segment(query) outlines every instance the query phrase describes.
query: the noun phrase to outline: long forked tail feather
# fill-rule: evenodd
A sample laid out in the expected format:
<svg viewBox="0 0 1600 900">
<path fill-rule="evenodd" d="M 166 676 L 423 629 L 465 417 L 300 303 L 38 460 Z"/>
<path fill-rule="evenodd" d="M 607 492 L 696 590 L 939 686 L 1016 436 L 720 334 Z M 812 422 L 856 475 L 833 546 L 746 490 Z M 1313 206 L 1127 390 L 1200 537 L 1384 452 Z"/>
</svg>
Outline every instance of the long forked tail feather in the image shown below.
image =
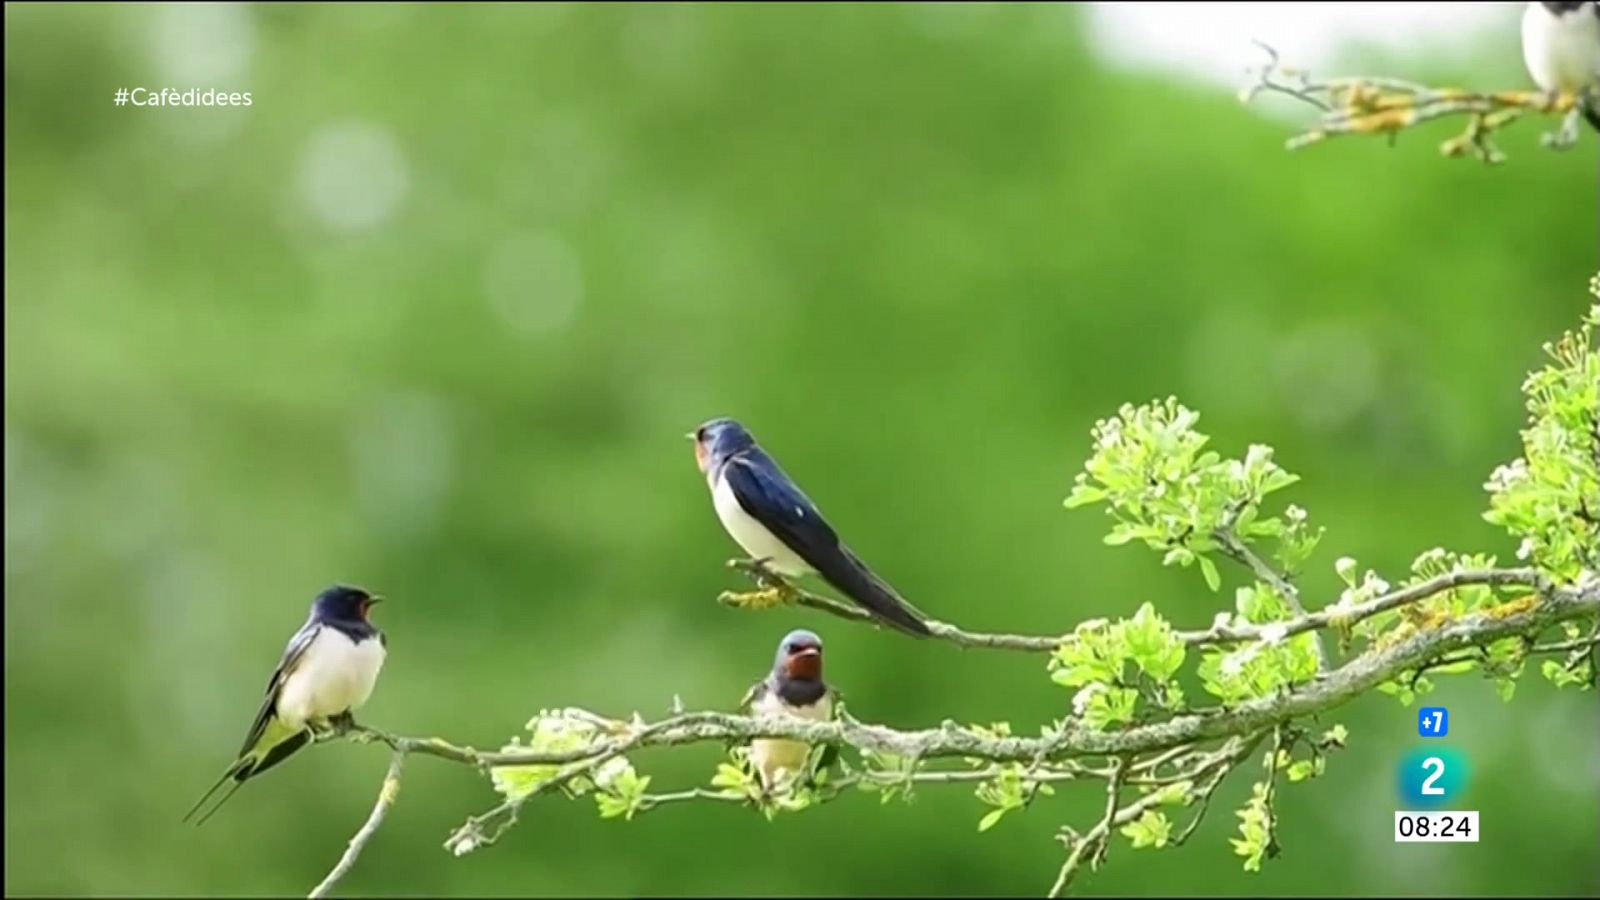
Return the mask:
<svg viewBox="0 0 1600 900">
<path fill-rule="evenodd" d="M 877 619 L 901 632 L 914 637 L 928 637 L 931 633 L 920 614 L 889 585 L 875 574 L 848 547 L 840 546 L 842 565 L 830 566 L 833 571 L 818 572 L 835 587 L 846 594 L 871 613 Z"/>
<path fill-rule="evenodd" d="M 260 744 L 232 764 L 217 781 L 195 804 L 184 817 L 183 821 L 187 822 L 215 792 L 231 778 L 235 783 L 207 813 L 195 822 L 196 827 L 201 826 L 225 804 L 244 782 L 266 771 L 284 760 L 309 742 L 311 732 L 303 730 L 275 744 L 266 746 Z"/>
<path fill-rule="evenodd" d="M 181 820 L 186 824 L 214 793 L 231 779 L 236 783 L 209 812 L 195 823 L 197 827 L 217 811 L 248 777 L 256 758 L 252 755 L 237 759 L 195 803 Z"/>
</svg>

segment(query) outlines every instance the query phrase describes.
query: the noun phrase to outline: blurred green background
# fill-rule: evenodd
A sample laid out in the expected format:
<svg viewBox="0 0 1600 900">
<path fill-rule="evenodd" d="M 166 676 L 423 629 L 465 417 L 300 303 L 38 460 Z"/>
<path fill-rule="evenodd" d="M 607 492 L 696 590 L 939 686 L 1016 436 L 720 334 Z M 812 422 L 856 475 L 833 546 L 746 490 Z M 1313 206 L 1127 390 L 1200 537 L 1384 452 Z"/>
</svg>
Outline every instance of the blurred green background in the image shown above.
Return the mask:
<svg viewBox="0 0 1600 900">
<path fill-rule="evenodd" d="M 1070 707 L 1039 658 L 924 645 L 801 610 L 738 614 L 713 599 L 740 582 L 683 433 L 712 415 L 740 416 L 876 568 L 929 613 L 977 629 L 1048 632 L 1152 602 L 1186 628 L 1205 625 L 1242 581 L 1233 570 L 1221 595 L 1142 549 L 1102 546 L 1103 515 L 1061 508 L 1095 420 L 1125 402 L 1178 394 L 1225 453 L 1266 441 L 1304 482 L 1284 494 L 1329 530 L 1304 586 L 1318 604 L 1337 595 L 1332 560 L 1347 554 L 1395 579 L 1429 547 L 1513 553 L 1508 539 L 1480 519 L 1487 473 L 1519 452 L 1520 379 L 1584 309 L 1597 246 L 1595 134 L 1566 155 L 1542 151 L 1535 121 L 1507 134 L 1505 167 L 1441 159 L 1434 148 L 1455 126 L 1285 153 L 1292 126 L 1192 78 L 1107 66 L 1092 52 L 1083 9 L 1063 6 L 286 6 L 5 8 L 5 881 L 7 894 L 297 894 L 319 881 L 367 813 L 385 766 L 380 747 L 318 746 L 244 789 L 200 831 L 178 820 L 236 750 L 275 658 L 321 586 L 341 580 L 383 591 L 391 657 L 363 719 L 402 732 L 497 747 L 542 706 L 663 714 L 677 693 L 689 707 L 732 707 L 789 627 L 817 628 L 856 715 L 901 726 L 1007 719 L 1027 733 Z M 1092 820 L 1103 794 L 1068 788 L 980 836 L 970 788 L 925 788 L 911 808 L 861 795 L 774 822 L 721 803 L 668 807 L 630 823 L 598 819 L 591 802 L 538 801 L 500 846 L 457 860 L 440 849 L 447 832 L 496 801 L 486 781 L 460 766 L 414 758 L 397 807 L 341 891 L 417 895 L 1042 894 L 1061 860 L 1055 827 Z M 1509 705 L 1482 678 L 1447 679 L 1432 699 L 1452 710 L 1451 742 L 1475 767 L 1463 807 L 1482 811 L 1481 844 L 1393 844 L 1393 765 L 1416 744 L 1415 711 L 1375 694 L 1336 712 L 1353 736 L 1323 780 L 1281 792 L 1281 857 L 1249 876 L 1227 847 L 1251 775 L 1236 774 L 1187 848 L 1135 854 L 1121 841 L 1081 894 L 1591 894 L 1600 889 L 1600 712 L 1593 694 L 1557 693 L 1531 671 Z M 1513 6 L 1474 64 L 1368 52 L 1350 58 L 1366 70 L 1481 86 L 1523 86 Z M 250 89 L 248 109 L 118 109 L 114 87 Z M 720 751 L 706 746 L 636 756 L 662 790 L 706 783 Z"/>
</svg>

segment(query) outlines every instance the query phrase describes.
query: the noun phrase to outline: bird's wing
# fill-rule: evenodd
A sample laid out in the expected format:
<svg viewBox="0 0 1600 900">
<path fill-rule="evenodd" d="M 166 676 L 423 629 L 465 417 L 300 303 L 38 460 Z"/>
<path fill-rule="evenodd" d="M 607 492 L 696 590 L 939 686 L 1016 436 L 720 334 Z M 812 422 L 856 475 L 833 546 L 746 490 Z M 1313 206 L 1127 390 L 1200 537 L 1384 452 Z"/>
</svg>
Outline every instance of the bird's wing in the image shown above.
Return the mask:
<svg viewBox="0 0 1600 900">
<path fill-rule="evenodd" d="M 769 689 L 768 679 L 762 679 L 751 686 L 741 700 L 739 706 L 740 710 L 748 714 L 751 710 L 754 704 L 764 697 Z"/>
<path fill-rule="evenodd" d="M 912 606 L 841 543 L 836 533 L 808 498 L 759 450 L 731 458 L 725 467 L 723 476 L 741 507 L 819 573 L 827 581 L 885 622 L 911 635 L 926 636 L 930 631 Z"/>
<path fill-rule="evenodd" d="M 289 641 L 279 662 L 268 682 L 263 702 L 240 751 L 240 757 L 249 754 L 265 733 L 274 716 L 277 699 L 284 683 L 303 659 L 306 652 L 323 626 L 319 622 L 309 621 Z"/>
<path fill-rule="evenodd" d="M 839 538 L 810 500 L 765 454 L 755 451 L 731 458 L 724 469 L 724 477 L 742 508 L 809 563 L 817 565 L 811 557 L 837 551 Z"/>
</svg>

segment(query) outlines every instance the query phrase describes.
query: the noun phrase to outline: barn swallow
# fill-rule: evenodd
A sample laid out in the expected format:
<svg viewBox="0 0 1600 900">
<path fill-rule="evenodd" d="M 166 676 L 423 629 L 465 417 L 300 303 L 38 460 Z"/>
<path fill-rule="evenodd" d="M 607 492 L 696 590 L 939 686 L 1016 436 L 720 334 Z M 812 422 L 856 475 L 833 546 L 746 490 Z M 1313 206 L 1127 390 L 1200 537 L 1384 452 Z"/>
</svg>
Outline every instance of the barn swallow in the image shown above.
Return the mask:
<svg viewBox="0 0 1600 900">
<path fill-rule="evenodd" d="M 307 622 L 291 637 L 267 685 L 265 697 L 236 760 L 184 817 L 185 822 L 230 778 L 236 783 L 197 824 L 201 824 L 219 809 L 245 781 L 277 765 L 311 741 L 316 733 L 354 724 L 353 713 L 367 702 L 386 656 L 387 636 L 369 621 L 370 608 L 383 599 L 358 588 L 334 586 L 322 591 L 313 602 Z"/>
<path fill-rule="evenodd" d="M 805 630 L 795 630 L 786 635 L 778 645 L 772 669 L 768 676 L 750 688 L 741 705 L 751 714 L 758 716 L 793 716 L 812 721 L 828 721 L 832 718 L 834 693 L 823 681 L 822 641 L 815 633 Z M 749 758 L 765 790 L 770 793 L 786 781 L 805 773 L 811 747 L 803 742 L 783 739 L 759 738 L 751 741 Z"/>
<path fill-rule="evenodd" d="M 1529 74 L 1543 91 L 1578 93 L 1580 114 L 1595 128 L 1600 131 L 1600 100 L 1593 95 L 1593 88 L 1600 83 L 1600 4 L 1592 1 L 1557 0 L 1557 2 L 1529 2 L 1525 8 L 1521 31 L 1523 58 Z M 1567 137 L 1576 139 L 1575 132 Z"/>
<path fill-rule="evenodd" d="M 710 420 L 688 435 L 695 443 L 696 462 L 708 482 L 717 516 L 731 537 L 752 557 L 780 575 L 792 577 L 815 573 L 882 622 L 912 636 L 923 637 L 931 633 L 919 614 L 893 588 L 876 575 L 844 544 L 813 503 L 771 459 L 743 426 L 728 417 Z"/>
</svg>

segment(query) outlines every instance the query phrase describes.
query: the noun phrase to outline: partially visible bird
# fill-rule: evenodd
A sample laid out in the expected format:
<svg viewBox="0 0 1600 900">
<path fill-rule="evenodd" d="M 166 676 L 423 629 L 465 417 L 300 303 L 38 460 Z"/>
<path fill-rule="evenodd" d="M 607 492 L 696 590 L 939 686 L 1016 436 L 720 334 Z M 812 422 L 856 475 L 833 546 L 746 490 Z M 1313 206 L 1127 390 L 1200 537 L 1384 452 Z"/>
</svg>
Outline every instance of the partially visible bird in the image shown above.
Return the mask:
<svg viewBox="0 0 1600 900">
<path fill-rule="evenodd" d="M 197 824 L 202 824 L 222 806 L 243 783 L 277 765 L 311 741 L 315 731 L 326 731 L 340 725 L 354 725 L 353 712 L 362 707 L 370 696 L 386 656 L 387 636 L 369 621 L 370 608 L 383 599 L 358 588 L 336 585 L 323 590 L 313 601 L 307 622 L 292 636 L 267 684 L 266 695 L 235 761 L 184 817 L 185 822 L 230 778 L 236 783 Z"/>
<path fill-rule="evenodd" d="M 887 583 L 877 576 L 844 544 L 813 503 L 756 443 L 752 435 L 738 422 L 725 417 L 707 421 L 688 436 L 695 441 L 695 457 L 711 491 L 715 510 L 726 531 L 747 553 L 781 576 L 796 577 L 814 572 L 871 614 L 873 618 L 917 638 L 931 634 L 921 615 Z"/>
<path fill-rule="evenodd" d="M 1530 2 L 1525 9 L 1521 29 L 1523 58 L 1529 74 L 1542 90 L 1554 92 L 1572 92 L 1580 95 L 1579 104 L 1583 116 L 1595 129 L 1600 130 L 1600 101 L 1586 91 L 1600 83 L 1600 4 L 1591 0 L 1546 0 L 1546 2 Z"/>
<path fill-rule="evenodd" d="M 741 705 L 751 714 L 759 716 L 792 716 L 811 721 L 827 721 L 832 718 L 834 693 L 823 680 L 822 641 L 815 633 L 805 630 L 795 630 L 786 635 L 778 645 L 771 673 L 748 691 Z M 758 738 L 751 741 L 749 758 L 765 790 L 771 793 L 805 773 L 811 747 L 804 742 L 772 738 Z"/>
</svg>

